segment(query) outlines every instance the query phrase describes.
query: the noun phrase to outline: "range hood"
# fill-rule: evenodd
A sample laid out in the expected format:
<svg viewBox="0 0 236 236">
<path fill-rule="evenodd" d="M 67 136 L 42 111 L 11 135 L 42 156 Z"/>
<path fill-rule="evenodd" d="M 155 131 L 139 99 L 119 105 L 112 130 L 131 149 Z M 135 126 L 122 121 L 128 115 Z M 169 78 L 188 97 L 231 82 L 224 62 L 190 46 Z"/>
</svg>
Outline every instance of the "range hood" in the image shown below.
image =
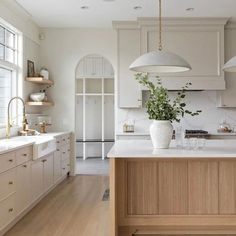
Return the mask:
<svg viewBox="0 0 236 236">
<path fill-rule="evenodd" d="M 172 78 L 168 78 L 160 76 L 161 82 L 162 80 L 163 87 L 167 88 L 170 91 L 176 91 L 181 90 L 184 85 L 185 87 L 185 84 L 191 82 L 192 85 L 190 86 L 189 87 L 188 91 L 194 91 L 213 90 L 225 90 L 226 88 L 226 86 L 225 79 L 215 78 L 203 78 L 205 79 L 199 78 L 182 78 L 176 77 Z M 157 80 L 155 76 L 149 76 L 150 79 L 155 85 Z M 147 88 L 141 85 L 141 90 L 147 90 Z"/>
</svg>

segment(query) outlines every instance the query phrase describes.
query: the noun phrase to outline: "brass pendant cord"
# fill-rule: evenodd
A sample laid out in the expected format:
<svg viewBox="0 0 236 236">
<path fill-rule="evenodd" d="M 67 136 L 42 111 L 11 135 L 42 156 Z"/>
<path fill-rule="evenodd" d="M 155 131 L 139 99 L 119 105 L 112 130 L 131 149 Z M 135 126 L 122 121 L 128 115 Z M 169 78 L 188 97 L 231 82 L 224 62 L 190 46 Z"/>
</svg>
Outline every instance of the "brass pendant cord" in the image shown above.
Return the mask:
<svg viewBox="0 0 236 236">
<path fill-rule="evenodd" d="M 161 52 L 162 48 L 162 10 L 161 7 L 162 9 L 161 1 L 162 0 L 159 0 L 159 49 Z"/>
</svg>

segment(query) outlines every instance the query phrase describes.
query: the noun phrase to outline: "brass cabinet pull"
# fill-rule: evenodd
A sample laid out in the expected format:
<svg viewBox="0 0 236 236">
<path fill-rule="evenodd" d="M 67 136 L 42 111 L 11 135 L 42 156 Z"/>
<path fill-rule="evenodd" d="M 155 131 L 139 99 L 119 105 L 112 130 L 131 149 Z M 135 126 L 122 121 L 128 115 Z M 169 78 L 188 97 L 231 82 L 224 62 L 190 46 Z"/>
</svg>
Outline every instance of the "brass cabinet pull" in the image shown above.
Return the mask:
<svg viewBox="0 0 236 236">
<path fill-rule="evenodd" d="M 65 139 L 62 140 L 65 141 Z"/>
<path fill-rule="evenodd" d="M 25 157 L 29 155 L 25 153 L 25 154 L 22 155 L 25 156 Z"/>
<path fill-rule="evenodd" d="M 13 185 L 13 181 L 9 181 L 9 185 Z"/>
<path fill-rule="evenodd" d="M 64 155 L 66 152 L 63 152 Z"/>
<path fill-rule="evenodd" d="M 27 165 L 23 165 L 24 168 L 27 168 Z"/>
<path fill-rule="evenodd" d="M 9 162 L 13 162 L 13 159 L 9 159 Z"/>
<path fill-rule="evenodd" d="M 64 170 L 65 170 L 65 168 L 61 168 Z"/>
<path fill-rule="evenodd" d="M 43 163 L 47 161 L 45 158 L 44 160 L 42 160 Z"/>
<path fill-rule="evenodd" d="M 60 142 L 61 141 L 57 141 L 58 145 Z"/>
<path fill-rule="evenodd" d="M 13 212 L 14 208 L 10 208 L 9 211 L 9 212 Z"/>
</svg>

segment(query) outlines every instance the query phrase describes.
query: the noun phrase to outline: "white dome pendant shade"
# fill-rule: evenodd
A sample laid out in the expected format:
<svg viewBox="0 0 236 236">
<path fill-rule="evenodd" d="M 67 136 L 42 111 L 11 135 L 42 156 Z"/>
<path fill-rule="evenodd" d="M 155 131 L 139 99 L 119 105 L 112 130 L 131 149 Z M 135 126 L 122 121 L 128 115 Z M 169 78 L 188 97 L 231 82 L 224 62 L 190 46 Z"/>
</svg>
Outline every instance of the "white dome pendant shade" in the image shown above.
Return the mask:
<svg viewBox="0 0 236 236">
<path fill-rule="evenodd" d="M 223 67 L 223 70 L 226 72 L 236 72 L 236 56 L 232 58 L 227 62 L 226 63 Z"/>
<path fill-rule="evenodd" d="M 157 50 L 159 51 L 154 51 L 144 54 L 139 57 L 130 65 L 129 69 L 137 72 L 156 73 L 154 72 L 163 73 L 182 72 L 186 71 L 191 70 L 191 67 L 187 61 L 186 61 L 181 57 L 173 53 L 167 51 Z"/>
<path fill-rule="evenodd" d="M 163 50 L 162 49 L 162 19 L 161 4 L 161 0 L 159 0 L 159 50 L 150 52 L 140 56 L 130 65 L 129 69 L 137 72 L 150 73 L 156 73 L 154 72 L 163 73 L 167 73 L 182 72 L 186 71 L 191 70 L 191 67 L 188 62 L 187 62 L 181 57 L 173 53 Z"/>
</svg>

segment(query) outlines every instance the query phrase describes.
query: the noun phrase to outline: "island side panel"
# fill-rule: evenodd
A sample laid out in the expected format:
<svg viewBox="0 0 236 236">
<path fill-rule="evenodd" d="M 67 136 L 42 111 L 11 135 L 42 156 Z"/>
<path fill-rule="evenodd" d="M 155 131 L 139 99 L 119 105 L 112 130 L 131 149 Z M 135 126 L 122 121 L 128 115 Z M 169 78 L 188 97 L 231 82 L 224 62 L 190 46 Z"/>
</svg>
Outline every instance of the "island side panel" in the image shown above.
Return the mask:
<svg viewBox="0 0 236 236">
<path fill-rule="evenodd" d="M 236 204 L 236 158 L 229 158 L 229 160 L 224 158 L 179 158 L 175 159 L 165 158 L 111 158 L 111 185 L 115 183 L 115 187 L 111 187 L 111 206 L 113 214 L 113 224 L 114 228 L 112 236 L 130 236 L 137 230 L 153 230 L 159 232 L 162 227 L 164 233 L 167 230 L 181 230 L 185 228 L 192 232 L 199 232 L 199 234 L 220 233 L 218 234 L 236 233 L 236 212 L 235 208 Z M 228 201 L 229 205 L 225 205 Z"/>
</svg>

